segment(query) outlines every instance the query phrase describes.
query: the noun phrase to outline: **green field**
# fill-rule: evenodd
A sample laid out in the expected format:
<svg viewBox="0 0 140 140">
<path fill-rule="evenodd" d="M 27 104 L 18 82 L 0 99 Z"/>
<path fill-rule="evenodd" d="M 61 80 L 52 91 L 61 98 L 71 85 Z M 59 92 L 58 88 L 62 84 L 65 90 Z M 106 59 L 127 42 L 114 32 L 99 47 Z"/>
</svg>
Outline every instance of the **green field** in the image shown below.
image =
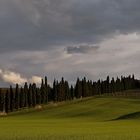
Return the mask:
<svg viewBox="0 0 140 140">
<path fill-rule="evenodd" d="M 46 105 L 42 110 L 32 109 L 26 109 L 23 111 L 12 113 L 7 116 L 0 118 L 0 140 L 58 140 L 101 140 L 140 140 L 140 99 L 113 98 L 109 97 L 104 97 L 100 98 L 90 98 L 79 100 L 63 103 L 53 104 Z"/>
</svg>

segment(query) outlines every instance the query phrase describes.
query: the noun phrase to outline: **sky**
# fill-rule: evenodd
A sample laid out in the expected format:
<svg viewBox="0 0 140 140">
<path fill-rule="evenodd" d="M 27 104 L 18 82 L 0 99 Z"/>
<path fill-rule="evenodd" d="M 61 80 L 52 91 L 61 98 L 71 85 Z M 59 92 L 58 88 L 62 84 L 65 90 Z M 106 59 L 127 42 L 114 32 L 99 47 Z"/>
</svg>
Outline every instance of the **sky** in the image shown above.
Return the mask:
<svg viewBox="0 0 140 140">
<path fill-rule="evenodd" d="M 140 0 L 63 0 L 0 0 L 0 86 L 8 86 L 12 84 L 18 83 L 22 85 L 25 82 L 32 82 L 40 83 L 42 77 L 47 76 L 50 83 L 52 82 L 54 78 L 59 79 L 63 76 L 67 80 L 73 84 L 77 77 L 86 77 L 91 80 L 105 79 L 109 75 L 113 77 L 124 75 L 135 74 L 136 78 L 140 79 Z"/>
</svg>

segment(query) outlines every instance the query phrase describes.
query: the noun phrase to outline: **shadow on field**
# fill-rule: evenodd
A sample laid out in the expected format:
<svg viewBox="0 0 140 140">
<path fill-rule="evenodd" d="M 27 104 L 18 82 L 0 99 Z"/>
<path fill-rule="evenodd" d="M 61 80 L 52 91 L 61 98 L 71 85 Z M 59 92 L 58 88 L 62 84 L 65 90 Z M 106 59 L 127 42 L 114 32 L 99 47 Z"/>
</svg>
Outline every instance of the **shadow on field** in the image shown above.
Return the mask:
<svg viewBox="0 0 140 140">
<path fill-rule="evenodd" d="M 135 112 L 123 115 L 118 117 L 118 118 L 111 120 L 112 121 L 120 120 L 131 119 L 140 119 L 140 111 L 136 112 Z"/>
</svg>

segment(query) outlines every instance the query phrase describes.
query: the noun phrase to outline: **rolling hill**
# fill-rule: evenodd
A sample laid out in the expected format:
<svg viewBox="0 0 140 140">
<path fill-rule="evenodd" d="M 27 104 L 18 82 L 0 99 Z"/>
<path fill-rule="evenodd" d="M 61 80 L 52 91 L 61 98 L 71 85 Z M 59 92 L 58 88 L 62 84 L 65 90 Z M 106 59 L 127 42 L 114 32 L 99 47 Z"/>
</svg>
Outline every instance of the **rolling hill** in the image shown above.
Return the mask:
<svg viewBox="0 0 140 140">
<path fill-rule="evenodd" d="M 24 140 L 29 139 L 38 140 L 38 139 L 42 140 L 46 139 L 51 140 L 58 139 L 62 140 L 67 139 L 73 139 L 75 140 L 80 139 L 111 140 L 140 140 L 140 133 L 139 135 L 140 128 L 140 99 L 117 98 L 105 97 L 99 98 L 91 97 L 93 98 L 88 98 L 54 104 L 55 103 L 50 103 L 46 105 L 41 109 L 34 108 L 30 109 L 27 109 L 9 114 L 6 116 L 0 118 L 0 138 L 9 140 L 9 139 L 13 140 L 17 139 Z"/>
</svg>

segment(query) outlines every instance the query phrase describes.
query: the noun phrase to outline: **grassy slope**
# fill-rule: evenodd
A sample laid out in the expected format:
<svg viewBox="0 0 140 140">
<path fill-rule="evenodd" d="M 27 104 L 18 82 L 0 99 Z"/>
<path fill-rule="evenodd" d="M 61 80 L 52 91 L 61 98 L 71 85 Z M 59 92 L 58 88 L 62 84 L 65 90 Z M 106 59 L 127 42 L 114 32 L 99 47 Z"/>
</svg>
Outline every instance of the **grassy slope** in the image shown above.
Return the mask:
<svg viewBox="0 0 140 140">
<path fill-rule="evenodd" d="M 98 139 L 107 140 L 130 140 L 140 140 L 140 112 L 139 114 L 140 108 L 140 99 L 110 98 L 89 98 L 87 99 L 81 100 L 64 103 L 61 103 L 56 106 L 52 105 L 45 106 L 45 108 L 41 111 L 37 111 L 34 109 L 26 110 L 21 112 L 15 113 L 3 118 L 0 118 L 0 139 L 14 139 L 38 139 L 63 139 L 76 139 L 74 140 L 81 139 L 91 139 L 100 140 Z"/>
</svg>

